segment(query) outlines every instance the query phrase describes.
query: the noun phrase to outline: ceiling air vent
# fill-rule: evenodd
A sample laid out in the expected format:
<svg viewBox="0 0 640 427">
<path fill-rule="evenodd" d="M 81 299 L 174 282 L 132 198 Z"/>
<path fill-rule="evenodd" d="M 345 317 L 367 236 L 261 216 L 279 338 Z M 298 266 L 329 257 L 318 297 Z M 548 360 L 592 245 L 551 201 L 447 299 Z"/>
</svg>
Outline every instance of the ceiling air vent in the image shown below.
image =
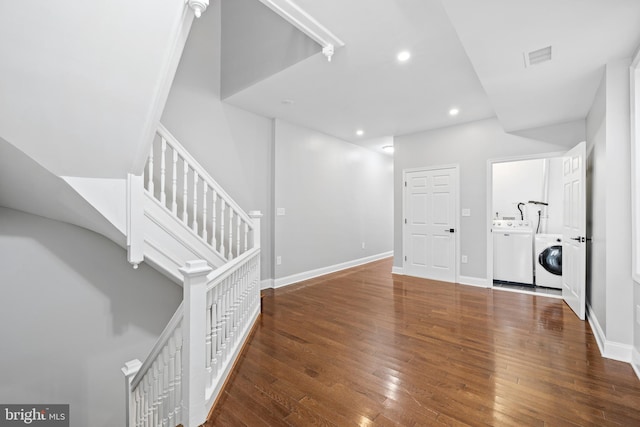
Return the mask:
<svg viewBox="0 0 640 427">
<path fill-rule="evenodd" d="M 525 66 L 527 67 L 539 64 L 545 62 L 552 60 L 552 46 L 547 46 L 547 47 L 526 53 L 524 55 Z"/>
</svg>

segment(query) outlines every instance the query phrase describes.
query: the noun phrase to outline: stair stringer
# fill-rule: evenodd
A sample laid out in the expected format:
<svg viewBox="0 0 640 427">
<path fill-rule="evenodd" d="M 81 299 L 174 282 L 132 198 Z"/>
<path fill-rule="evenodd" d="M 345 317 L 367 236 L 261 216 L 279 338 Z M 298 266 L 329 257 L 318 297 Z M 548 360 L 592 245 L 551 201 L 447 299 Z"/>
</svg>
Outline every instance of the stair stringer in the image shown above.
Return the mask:
<svg viewBox="0 0 640 427">
<path fill-rule="evenodd" d="M 128 179 L 112 179 L 73 177 L 63 177 L 64 181 L 90 205 L 102 215 L 125 237 L 130 233 L 140 233 L 142 246 L 142 258 L 157 270 L 182 287 L 184 277 L 178 270 L 189 261 L 196 259 L 204 259 L 214 269 L 219 268 L 227 262 L 222 256 L 193 232 L 191 228 L 173 215 L 141 187 L 134 189 L 142 199 L 142 209 L 138 214 L 143 216 L 140 221 L 133 222 L 141 229 L 129 229 L 127 218 Z M 136 266 L 138 262 L 131 262 Z M 119 242 L 122 246 L 123 239 Z"/>
<path fill-rule="evenodd" d="M 157 202 L 146 190 L 144 196 L 144 219 L 143 223 L 144 233 L 144 258 L 157 268 L 162 270 L 169 277 L 182 286 L 183 276 L 178 270 L 186 265 L 187 261 L 198 259 L 206 260 L 210 267 L 215 269 L 224 265 L 227 261 L 216 251 L 209 246 L 186 225 Z"/>
</svg>

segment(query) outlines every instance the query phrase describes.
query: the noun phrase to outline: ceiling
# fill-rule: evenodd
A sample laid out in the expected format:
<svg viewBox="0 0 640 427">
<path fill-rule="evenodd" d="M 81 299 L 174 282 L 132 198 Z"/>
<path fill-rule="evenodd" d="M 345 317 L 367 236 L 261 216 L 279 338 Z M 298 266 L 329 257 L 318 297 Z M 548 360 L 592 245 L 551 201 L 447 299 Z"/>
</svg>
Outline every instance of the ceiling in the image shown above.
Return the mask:
<svg viewBox="0 0 640 427">
<path fill-rule="evenodd" d="M 284 119 L 351 142 L 373 146 L 386 137 L 442 127 L 497 116 L 506 131 L 522 130 L 586 118 L 607 62 L 632 56 L 640 41 L 640 1 L 636 0 L 385 0 L 294 0 L 296 4 L 344 42 L 345 46 L 337 49 L 330 63 L 320 52 L 264 79 L 224 100 L 229 103 L 264 116 Z M 552 45 L 552 60 L 525 68 L 524 53 Z M 412 58 L 401 64 L 395 57 L 400 50 L 409 50 Z M 453 118 L 448 112 L 454 106 L 461 112 Z M 355 135 L 358 128 L 365 132 L 362 136 Z"/>
</svg>

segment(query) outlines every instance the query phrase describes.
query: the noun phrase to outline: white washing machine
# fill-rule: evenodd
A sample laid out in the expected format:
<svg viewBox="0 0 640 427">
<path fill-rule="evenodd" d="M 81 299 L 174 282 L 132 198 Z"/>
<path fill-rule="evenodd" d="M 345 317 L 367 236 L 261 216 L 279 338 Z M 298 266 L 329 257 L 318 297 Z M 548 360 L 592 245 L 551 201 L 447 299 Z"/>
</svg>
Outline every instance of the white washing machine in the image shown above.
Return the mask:
<svg viewBox="0 0 640 427">
<path fill-rule="evenodd" d="M 493 239 L 493 275 L 494 281 L 509 282 L 528 285 L 533 285 L 533 264 L 532 260 L 533 250 L 533 231 L 528 221 L 506 220 L 494 220 L 492 229 Z"/>
<path fill-rule="evenodd" d="M 535 267 L 535 280 L 536 286 L 540 286 L 561 289 L 562 287 L 562 235 L 558 234 L 536 234 L 535 239 L 534 261 Z"/>
</svg>

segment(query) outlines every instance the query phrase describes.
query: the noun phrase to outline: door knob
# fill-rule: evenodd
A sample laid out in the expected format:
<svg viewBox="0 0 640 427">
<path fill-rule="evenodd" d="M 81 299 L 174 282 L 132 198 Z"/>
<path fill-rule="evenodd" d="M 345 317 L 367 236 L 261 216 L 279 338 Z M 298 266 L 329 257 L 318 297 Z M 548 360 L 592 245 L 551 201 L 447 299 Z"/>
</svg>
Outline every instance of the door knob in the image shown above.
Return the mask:
<svg viewBox="0 0 640 427">
<path fill-rule="evenodd" d="M 453 228 L 449 228 L 451 229 L 445 229 L 445 232 L 454 233 L 455 231 L 455 229 Z"/>
</svg>

